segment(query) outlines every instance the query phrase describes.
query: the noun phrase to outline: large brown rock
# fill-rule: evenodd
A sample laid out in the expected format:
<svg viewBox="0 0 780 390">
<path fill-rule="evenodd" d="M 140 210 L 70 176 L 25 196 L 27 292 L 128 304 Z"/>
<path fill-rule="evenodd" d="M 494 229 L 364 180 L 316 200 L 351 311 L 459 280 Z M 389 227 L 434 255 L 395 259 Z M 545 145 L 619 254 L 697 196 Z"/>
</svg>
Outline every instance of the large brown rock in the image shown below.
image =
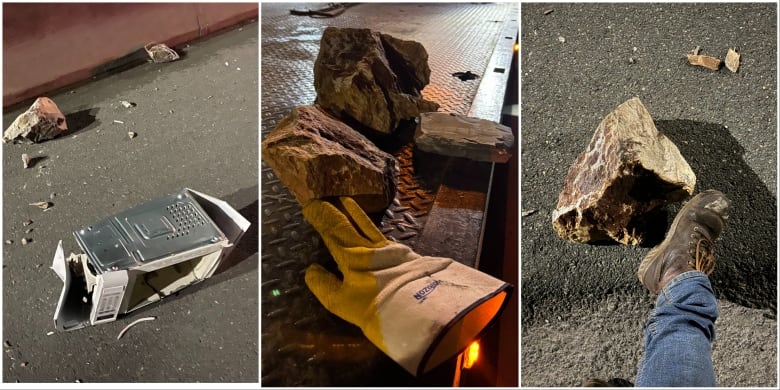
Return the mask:
<svg viewBox="0 0 780 390">
<path fill-rule="evenodd" d="M 416 118 L 421 112 L 436 111 L 439 105 L 423 99 L 420 91 L 429 83 L 430 71 L 427 61 L 428 55 L 424 47 L 418 42 L 402 40 L 367 29 L 358 29 L 329 27 L 324 31 L 320 44 L 320 49 L 314 67 L 314 83 L 317 94 L 316 102 L 321 107 L 337 117 L 344 119 L 350 118 L 367 127 L 383 133 L 392 133 L 398 126 L 401 120 Z"/>
<path fill-rule="evenodd" d="M 262 143 L 262 157 L 302 205 L 310 200 L 336 196 L 351 196 L 367 212 L 383 211 L 392 201 L 396 194 L 398 170 L 395 158 L 379 149 L 363 135 L 314 106 L 299 106 L 279 122 Z"/>
<path fill-rule="evenodd" d="M 463 157 L 478 161 L 505 163 L 511 158 L 510 150 L 514 143 L 514 137 L 509 127 L 484 119 L 469 117 L 452 113 L 437 112 L 421 113 L 419 122 L 414 136 L 414 140 L 417 147 L 424 151 L 448 156 Z"/>
<path fill-rule="evenodd" d="M 68 129 L 65 117 L 54 102 L 50 99 L 46 97 L 38 97 L 28 110 L 18 116 L 10 126 L 5 130 L 2 138 L 4 143 L 15 141 L 18 139 L 26 139 L 34 143 L 54 138 L 59 135 L 64 134 Z"/>
<path fill-rule="evenodd" d="M 591 242 L 611 239 L 624 244 L 639 245 L 645 237 L 647 218 L 660 207 L 670 202 L 681 201 L 693 193 L 696 180 L 695 175 L 675 145 L 657 130 L 649 113 L 637 97 L 624 102 L 602 120 L 586 149 L 569 169 L 556 209 L 552 216 L 553 226 L 560 237 L 576 242 Z"/>
</svg>

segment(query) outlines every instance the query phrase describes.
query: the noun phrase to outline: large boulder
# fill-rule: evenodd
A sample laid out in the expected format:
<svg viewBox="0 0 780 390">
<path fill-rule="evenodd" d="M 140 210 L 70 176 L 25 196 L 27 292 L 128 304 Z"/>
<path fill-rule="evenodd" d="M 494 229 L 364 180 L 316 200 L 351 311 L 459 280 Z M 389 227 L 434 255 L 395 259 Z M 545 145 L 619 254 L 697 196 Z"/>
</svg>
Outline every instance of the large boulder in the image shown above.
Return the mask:
<svg viewBox="0 0 780 390">
<path fill-rule="evenodd" d="M 28 110 L 18 116 L 14 121 L 4 132 L 2 140 L 6 143 L 22 139 L 35 143 L 54 138 L 62 134 L 66 133 L 68 129 L 65 117 L 54 102 L 50 99 L 46 97 L 38 97 Z"/>
<path fill-rule="evenodd" d="M 397 162 L 393 156 L 380 150 L 367 138 L 347 125 L 324 112 L 316 106 L 299 106 L 281 120 L 262 142 L 262 158 L 302 205 L 312 199 L 319 199 L 336 196 L 351 196 L 367 213 L 384 210 L 392 201 L 397 189 L 398 172 Z"/>
<path fill-rule="evenodd" d="M 436 111 L 439 105 L 423 99 L 420 91 L 429 83 L 430 71 L 427 61 L 428 55 L 424 47 L 418 42 L 402 40 L 367 29 L 359 29 L 327 27 L 321 39 L 320 48 L 314 67 L 314 84 L 317 95 L 316 101 L 319 106 L 341 119 L 352 119 L 367 127 L 382 133 L 391 133 L 398 127 L 401 120 L 416 118 L 421 112 Z"/>
<path fill-rule="evenodd" d="M 637 97 L 625 102 L 605 117 L 597 129 L 585 151 L 581 153 L 569 170 L 555 211 L 552 216 L 553 227 L 560 237 L 576 242 L 588 242 L 612 240 L 625 244 L 640 245 L 646 234 L 646 221 L 651 214 L 666 203 L 681 201 L 693 193 L 696 181 L 695 175 L 675 145 L 657 130 L 649 113 Z"/>
</svg>

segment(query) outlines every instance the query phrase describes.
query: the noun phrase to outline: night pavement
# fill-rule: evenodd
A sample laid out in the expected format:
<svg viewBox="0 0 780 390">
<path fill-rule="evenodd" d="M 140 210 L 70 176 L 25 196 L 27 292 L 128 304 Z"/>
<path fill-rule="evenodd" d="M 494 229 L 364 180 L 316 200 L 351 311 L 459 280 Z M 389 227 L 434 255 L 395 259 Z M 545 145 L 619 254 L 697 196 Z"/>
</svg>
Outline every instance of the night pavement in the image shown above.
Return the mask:
<svg viewBox="0 0 780 390">
<path fill-rule="evenodd" d="M 653 243 L 646 247 L 575 244 L 558 238 L 551 225 L 551 216 L 569 166 L 586 147 L 602 118 L 623 102 L 635 96 L 643 101 L 660 131 L 670 137 L 697 175 L 696 193 L 712 187 L 723 191 L 733 200 L 733 209 L 724 233 L 714 246 L 719 260 L 711 278 L 721 309 L 713 355 L 718 382 L 724 386 L 777 386 L 776 279 L 776 104 L 776 4 L 524 4 L 521 8 L 521 61 L 522 211 L 538 210 L 522 219 L 522 380 L 522 386 L 577 386 L 587 377 L 611 378 L 618 377 L 634 381 L 644 342 L 643 322 L 655 302 L 636 280 L 636 268 Z M 684 56 L 699 45 L 703 54 L 723 58 L 729 48 L 736 47 L 742 57 L 738 74 L 723 68 L 716 72 L 689 65 Z M 666 225 L 656 227 L 655 236 L 662 237 L 681 204 L 669 205 Z"/>
<path fill-rule="evenodd" d="M 44 382 L 258 382 L 258 213 L 258 24 L 254 22 L 188 46 L 180 61 L 164 64 L 145 64 L 50 97 L 66 115 L 71 134 L 38 144 L 3 144 L 3 241 L 14 241 L 3 245 L 3 382 Z M 54 332 L 53 314 L 63 284 L 50 267 L 57 243 L 61 239 L 66 253 L 79 250 L 71 231 L 140 203 L 178 191 L 185 186 L 225 200 L 254 225 L 212 278 L 113 322 L 70 332 Z M 139 323 L 117 341 L 118 332 L 137 318 L 156 316 L 156 321 Z M 4 113 L 3 129 L 25 109 L 27 105 Z M 51 201 L 55 206 L 45 211 L 27 204 L 38 201 Z M 36 158 L 34 166 L 22 169 L 22 152 Z M 137 107 L 124 108 L 120 100 L 135 102 Z M 129 139 L 128 130 L 138 134 Z M 22 246 L 25 237 L 33 241 Z"/>
</svg>

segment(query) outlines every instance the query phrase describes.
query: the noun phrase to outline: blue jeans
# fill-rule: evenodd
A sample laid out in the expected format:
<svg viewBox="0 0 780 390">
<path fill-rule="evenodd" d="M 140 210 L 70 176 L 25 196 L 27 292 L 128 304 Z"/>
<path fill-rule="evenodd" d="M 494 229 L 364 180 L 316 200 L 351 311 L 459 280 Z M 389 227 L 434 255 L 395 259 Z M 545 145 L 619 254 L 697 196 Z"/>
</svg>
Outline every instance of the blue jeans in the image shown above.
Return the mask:
<svg viewBox="0 0 780 390">
<path fill-rule="evenodd" d="M 679 275 L 667 284 L 657 297 L 655 309 L 651 313 L 645 328 L 646 336 L 645 353 L 638 371 L 636 382 L 636 387 L 673 387 L 677 386 L 700 387 L 717 387 L 712 362 L 711 344 L 715 337 L 715 321 L 718 316 L 717 303 L 708 277 L 700 271 L 689 271 Z"/>
</svg>

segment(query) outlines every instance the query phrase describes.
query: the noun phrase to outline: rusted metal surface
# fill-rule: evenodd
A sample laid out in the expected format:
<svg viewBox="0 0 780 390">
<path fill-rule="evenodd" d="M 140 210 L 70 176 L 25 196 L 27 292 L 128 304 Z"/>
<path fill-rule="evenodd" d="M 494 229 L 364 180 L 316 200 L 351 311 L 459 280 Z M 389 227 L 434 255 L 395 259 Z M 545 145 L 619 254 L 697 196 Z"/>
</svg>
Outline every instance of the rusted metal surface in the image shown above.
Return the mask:
<svg viewBox="0 0 780 390">
<path fill-rule="evenodd" d="M 440 111 L 479 116 L 499 116 L 506 80 L 485 74 L 495 62 L 495 52 L 510 31 L 517 32 L 517 8 L 515 4 L 362 4 L 351 8 L 336 18 L 320 19 L 269 12 L 269 17 L 262 17 L 262 82 L 261 109 L 263 138 L 294 106 L 314 103 L 313 70 L 322 31 L 328 26 L 369 28 L 401 38 L 420 41 L 428 50 L 432 81 L 423 91 L 424 97 L 441 104 Z M 372 345 L 359 330 L 326 311 L 305 286 L 303 275 L 307 266 L 316 262 L 334 270 L 335 264 L 316 233 L 301 216 L 300 205 L 264 163 L 261 172 L 262 253 L 261 272 L 262 331 L 261 380 L 262 386 L 352 386 L 428 384 L 451 385 L 424 378 L 414 379 Z M 417 151 L 411 143 L 410 128 L 396 145 L 377 145 L 398 159 L 400 170 L 397 196 L 384 214 L 373 216 L 380 230 L 389 238 L 406 244 L 423 254 L 449 257 L 472 266 L 477 262 L 492 169 L 491 165 Z M 497 89 L 491 96 L 500 103 L 482 97 L 483 104 L 477 107 L 477 94 L 485 94 L 481 78 L 464 82 L 451 74 L 466 71 L 487 76 L 489 87 Z"/>
</svg>

